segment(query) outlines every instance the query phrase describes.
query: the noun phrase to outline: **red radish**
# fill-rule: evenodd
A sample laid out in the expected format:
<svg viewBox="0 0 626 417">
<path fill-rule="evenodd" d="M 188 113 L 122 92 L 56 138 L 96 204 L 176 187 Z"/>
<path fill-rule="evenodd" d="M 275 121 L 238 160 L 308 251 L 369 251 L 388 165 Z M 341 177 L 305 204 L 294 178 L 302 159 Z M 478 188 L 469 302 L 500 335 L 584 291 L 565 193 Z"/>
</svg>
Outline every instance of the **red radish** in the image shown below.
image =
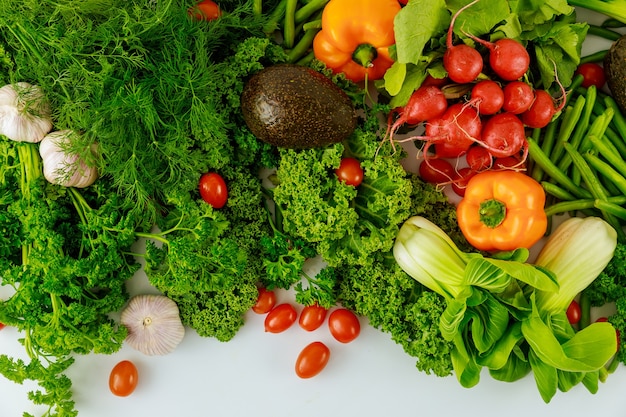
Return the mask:
<svg viewBox="0 0 626 417">
<path fill-rule="evenodd" d="M 492 167 L 493 163 L 493 158 L 491 154 L 488 149 L 478 144 L 475 144 L 470 147 L 465 155 L 465 158 L 469 168 L 477 172 L 483 171 Z"/>
<path fill-rule="evenodd" d="M 552 96 L 546 90 L 537 90 L 535 93 L 535 100 L 528 110 L 521 115 L 523 123 L 530 128 L 543 128 L 549 123 L 556 112 Z"/>
<path fill-rule="evenodd" d="M 443 115 L 449 105 L 441 89 L 435 86 L 421 86 L 413 93 L 404 107 L 398 108 L 391 111 L 388 117 L 388 128 L 386 136 L 388 135 L 393 144 L 393 136 L 403 124 L 415 125 Z M 399 117 L 392 123 L 395 114 L 399 114 Z"/>
<path fill-rule="evenodd" d="M 528 71 L 530 63 L 530 57 L 528 52 L 524 46 L 515 39 L 507 38 L 500 39 L 492 43 L 475 37 L 471 36 L 475 41 L 485 46 L 489 49 L 489 66 L 495 73 L 499 77 L 504 80 L 509 81 L 517 80 L 521 77 Z"/>
<path fill-rule="evenodd" d="M 422 83 L 421 85 L 422 87 L 431 86 L 442 87 L 448 84 L 450 81 L 447 77 L 443 78 L 436 78 L 429 74 L 428 73 L 425 79 Z"/>
<path fill-rule="evenodd" d="M 481 140 L 484 145 L 495 158 L 502 158 L 518 154 L 526 146 L 526 135 L 524 125 L 518 116 L 507 112 L 503 112 L 495 115 L 488 120 L 483 127 Z"/>
<path fill-rule="evenodd" d="M 504 102 L 504 92 L 497 82 L 490 80 L 483 80 L 474 85 L 471 91 L 471 99 L 469 103 L 478 110 L 481 115 L 492 115 L 500 111 Z"/>
<path fill-rule="evenodd" d="M 434 184 L 446 184 L 452 182 L 453 178 L 456 177 L 456 173 L 455 169 L 450 162 L 444 159 L 436 158 L 425 158 L 420 164 L 418 170 L 420 177 L 425 181 Z"/>
<path fill-rule="evenodd" d="M 504 98 L 502 110 L 515 114 L 520 114 L 529 109 L 534 100 L 534 94 L 533 87 L 528 83 L 521 81 L 513 81 L 506 84 L 503 89 Z"/>
<path fill-rule="evenodd" d="M 425 133 L 427 142 L 435 145 L 435 153 L 438 157 L 447 158 L 452 158 L 457 157 L 465 153 L 471 145 L 480 139 L 482 124 L 480 117 L 475 109 L 463 103 L 455 103 L 448 107 L 448 108 L 441 118 L 431 120 L 426 126 Z"/>
<path fill-rule="evenodd" d="M 497 170 L 507 170 L 524 171 L 526 170 L 525 161 L 521 160 L 516 156 L 510 156 L 502 158 L 495 158 L 492 169 Z"/>
<path fill-rule="evenodd" d="M 478 2 L 480 0 L 475 0 L 459 9 L 452 18 L 447 35 L 446 46 L 446 50 L 443 57 L 443 65 L 448 73 L 448 77 L 454 82 L 463 84 L 474 81 L 482 71 L 483 67 L 483 59 L 479 52 L 474 48 L 462 43 L 454 46 L 452 40 L 454 24 L 458 16 L 466 9 Z"/>
</svg>

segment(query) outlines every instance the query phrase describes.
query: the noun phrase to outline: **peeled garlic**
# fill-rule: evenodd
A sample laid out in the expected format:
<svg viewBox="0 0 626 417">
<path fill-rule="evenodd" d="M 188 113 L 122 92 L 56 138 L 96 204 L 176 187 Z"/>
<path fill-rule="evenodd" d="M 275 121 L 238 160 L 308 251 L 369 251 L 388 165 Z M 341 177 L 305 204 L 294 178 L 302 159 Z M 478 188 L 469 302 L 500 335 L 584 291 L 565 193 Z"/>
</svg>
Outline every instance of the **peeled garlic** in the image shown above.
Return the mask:
<svg viewBox="0 0 626 417">
<path fill-rule="evenodd" d="M 83 188 L 93 184 L 98 177 L 98 171 L 96 166 L 89 166 L 75 154 L 70 154 L 66 152 L 67 145 L 73 132 L 69 130 L 62 130 L 53 132 L 45 136 L 40 143 L 39 151 L 43 162 L 43 169 L 44 177 L 51 183 L 69 187 Z"/>
<path fill-rule="evenodd" d="M 178 308 L 175 302 L 165 296 L 145 294 L 134 296 L 129 302 L 126 308 L 121 312 L 121 323 L 129 329 L 126 341 L 131 347 L 147 355 L 164 355 L 174 350 L 183 339 L 185 331 L 181 321 Z"/>
<path fill-rule="evenodd" d="M 19 83 L 5 85 L 0 90 L 0 133 L 12 140 L 16 141 L 36 143 L 41 141 L 44 137 L 52 128 L 51 112 L 49 104 L 40 87 L 24 82 L 17 82 Z"/>
</svg>

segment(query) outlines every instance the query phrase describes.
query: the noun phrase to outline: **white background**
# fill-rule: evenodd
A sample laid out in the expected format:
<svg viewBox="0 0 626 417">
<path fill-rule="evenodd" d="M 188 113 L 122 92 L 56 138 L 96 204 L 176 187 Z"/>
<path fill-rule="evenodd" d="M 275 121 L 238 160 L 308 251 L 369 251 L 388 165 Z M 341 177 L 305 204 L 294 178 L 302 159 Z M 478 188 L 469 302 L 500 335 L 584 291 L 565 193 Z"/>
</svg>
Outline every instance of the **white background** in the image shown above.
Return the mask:
<svg viewBox="0 0 626 417">
<path fill-rule="evenodd" d="M 425 374 L 415 369 L 415 360 L 407 354 L 385 334 L 367 325 L 366 319 L 361 319 L 362 335 L 352 343 L 340 344 L 331 337 L 326 327 L 309 334 L 295 325 L 282 334 L 264 333 L 263 317 L 250 312 L 246 318 L 246 324 L 231 342 L 223 343 L 213 339 L 201 338 L 190 329 L 175 352 L 161 357 L 148 357 L 126 346 L 116 354 L 79 356 L 67 373 L 73 382 L 74 398 L 80 417 L 117 417 L 214 416 L 225 417 L 250 415 L 262 417 L 375 416 L 450 416 L 454 415 L 523 417 L 560 416 L 583 416 L 624 417 L 626 413 L 626 371 L 621 366 L 593 396 L 580 384 L 567 393 L 559 392 L 548 405 L 541 400 L 531 375 L 515 383 L 496 382 L 485 372 L 478 386 L 470 389 L 461 388 L 454 376 L 443 378 Z M 331 358 L 325 371 L 310 380 L 299 379 L 294 372 L 295 359 L 302 348 L 316 339 L 324 342 L 331 348 Z M 0 417 L 18 417 L 25 411 L 41 416 L 42 409 L 35 407 L 25 396 L 35 385 L 18 385 L 0 377 Z M 131 396 L 123 398 L 112 395 L 108 387 L 109 374 L 114 365 L 124 358 L 133 361 L 139 369 L 139 385 Z M 0 332 L 0 353 L 25 359 L 24 348 L 16 341 L 21 336 L 14 328 L 6 328 Z M 128 285 L 132 294 L 153 292 L 141 272 Z M 608 47 L 608 43 L 589 39 L 582 54 Z M 290 292 L 279 292 L 279 302 L 294 300 Z M 581 12 L 580 17 L 598 23 L 597 16 Z"/>
</svg>

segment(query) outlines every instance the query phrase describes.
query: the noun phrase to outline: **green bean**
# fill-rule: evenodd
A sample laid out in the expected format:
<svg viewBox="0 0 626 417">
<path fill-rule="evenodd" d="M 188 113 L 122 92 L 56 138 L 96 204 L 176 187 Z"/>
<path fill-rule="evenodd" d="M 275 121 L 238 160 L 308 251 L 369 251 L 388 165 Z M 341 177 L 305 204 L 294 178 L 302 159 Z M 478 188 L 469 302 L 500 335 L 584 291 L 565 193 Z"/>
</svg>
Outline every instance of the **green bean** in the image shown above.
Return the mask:
<svg viewBox="0 0 626 417">
<path fill-rule="evenodd" d="M 583 156 L 587 163 L 601 175 L 605 177 L 619 189 L 622 194 L 626 195 L 626 178 L 623 176 L 610 165 L 602 160 L 594 154 L 588 153 Z"/>
<path fill-rule="evenodd" d="M 626 208 L 621 206 L 602 199 L 597 199 L 599 200 L 595 200 L 594 205 L 597 209 L 601 210 L 604 213 L 608 213 L 622 220 L 626 220 Z"/>
<path fill-rule="evenodd" d="M 556 138 L 556 131 L 558 124 L 558 120 L 555 119 L 548 124 L 544 129 L 537 128 L 533 130 L 532 138 L 536 141 L 539 141 L 542 132 L 544 137 L 541 140 L 541 147 L 544 153 L 550 154 L 555 142 Z M 541 181 L 544 175 L 543 169 L 537 164 L 533 164 L 530 176 L 537 181 Z M 568 107 L 568 109 L 572 107 Z"/>
<path fill-rule="evenodd" d="M 593 135 L 590 135 L 589 138 L 590 141 L 600 154 L 623 176 L 626 176 L 626 163 L 611 142 L 603 140 Z"/>
<path fill-rule="evenodd" d="M 305 30 L 304 34 L 295 46 L 288 52 L 287 57 L 287 61 L 290 63 L 294 63 L 300 60 L 307 52 L 311 46 L 313 42 L 315 36 L 319 30 L 315 29 Z"/>
<path fill-rule="evenodd" d="M 564 172 L 559 170 L 558 168 L 541 149 L 537 142 L 530 138 L 526 139 L 528 143 L 529 154 L 535 163 L 541 166 L 548 176 L 553 179 L 574 195 L 580 198 L 590 198 L 591 196 L 590 192 L 576 185 Z"/>
<path fill-rule="evenodd" d="M 605 95 L 603 98 L 604 103 L 607 108 L 613 108 L 614 114 L 613 121 L 618 133 L 622 138 L 626 140 L 626 119 L 622 113 L 616 101 L 609 95 Z"/>
<path fill-rule="evenodd" d="M 622 28 L 626 26 L 626 23 L 614 18 L 607 18 L 602 22 L 601 27 L 606 28 Z"/>
<path fill-rule="evenodd" d="M 548 181 L 542 181 L 541 184 L 547 194 L 551 195 L 555 197 L 559 200 L 566 201 L 570 201 L 575 200 L 579 198 L 572 194 L 568 191 L 562 188 L 555 184 Z"/>
<path fill-rule="evenodd" d="M 576 212 L 595 208 L 596 199 L 572 199 L 574 200 L 562 201 L 546 207 L 545 212 L 547 216 L 549 216 L 569 212 Z M 607 201 L 611 203 L 621 205 L 626 204 L 626 196 L 615 196 L 613 197 L 608 197 Z"/>
<path fill-rule="evenodd" d="M 615 41 L 619 39 L 622 35 L 618 32 L 607 28 L 589 24 L 588 34 L 598 36 L 608 40 Z"/>
<path fill-rule="evenodd" d="M 264 26 L 263 31 L 267 34 L 272 33 L 279 28 L 279 22 L 282 21 L 285 15 L 287 0 L 281 0 L 280 2 L 272 12 L 267 22 Z"/>
<path fill-rule="evenodd" d="M 588 294 L 584 291 L 582 291 L 579 298 L 579 304 L 581 311 L 581 315 L 579 325 L 580 330 L 584 329 L 591 324 L 591 303 Z"/>
<path fill-rule="evenodd" d="M 262 14 L 262 0 L 254 0 L 253 3 L 253 13 L 258 16 Z"/>
<path fill-rule="evenodd" d="M 612 122 L 610 126 L 608 126 L 605 132 L 605 137 L 613 146 L 618 152 L 622 158 L 626 159 L 626 141 L 617 134 L 611 127 L 614 123 Z"/>
<path fill-rule="evenodd" d="M 586 106 L 587 100 L 585 96 L 579 95 L 573 105 L 567 107 L 561 118 L 561 122 L 560 131 L 557 137 L 556 142 L 551 152 L 546 154 L 550 155 L 550 159 L 554 161 L 560 160 L 563 154 L 563 143 L 567 142 L 574 131 L 581 123 L 579 122 L 582 114 Z"/>
<path fill-rule="evenodd" d="M 579 147 L 579 151 L 583 152 L 590 149 L 591 145 L 589 142 L 589 136 L 603 137 L 607 128 L 614 116 L 614 112 L 612 108 L 607 108 L 603 114 L 595 118 L 588 130 L 587 133 Z"/>
<path fill-rule="evenodd" d="M 295 14 L 297 7 L 298 0 L 287 0 L 284 19 L 283 36 L 283 44 L 286 49 L 289 49 L 293 47 L 295 42 L 295 31 L 296 33 L 295 24 Z"/>
<path fill-rule="evenodd" d="M 324 8 L 324 7 L 330 0 L 312 0 L 297 10 L 294 17 L 297 24 L 303 23 L 304 22 L 315 13 L 320 10 Z"/>
<path fill-rule="evenodd" d="M 603 202 L 607 202 L 607 193 L 595 174 L 580 153 L 574 149 L 569 144 L 565 144 L 565 148 L 572 158 L 572 161 L 578 170 L 579 170 L 583 180 L 589 188 L 591 193 L 595 199 Z M 624 233 L 619 222 L 614 213 L 600 209 L 604 218 L 619 234 L 623 235 Z"/>
<path fill-rule="evenodd" d="M 580 63 L 578 64 L 591 63 L 602 63 L 605 57 L 608 52 L 608 49 L 604 49 L 606 50 L 601 50 L 591 54 L 585 56 L 580 59 Z"/>
</svg>

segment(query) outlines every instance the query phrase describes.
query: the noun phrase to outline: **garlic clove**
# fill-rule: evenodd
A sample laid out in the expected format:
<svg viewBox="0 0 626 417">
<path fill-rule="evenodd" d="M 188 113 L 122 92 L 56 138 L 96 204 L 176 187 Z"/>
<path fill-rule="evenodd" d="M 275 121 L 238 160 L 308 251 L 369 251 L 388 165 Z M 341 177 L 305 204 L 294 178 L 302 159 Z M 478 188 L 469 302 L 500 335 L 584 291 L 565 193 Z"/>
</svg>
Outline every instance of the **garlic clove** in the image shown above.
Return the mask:
<svg viewBox="0 0 626 417">
<path fill-rule="evenodd" d="M 131 347 L 147 355 L 164 355 L 173 351 L 183 339 L 185 331 L 180 318 L 179 310 L 175 302 L 166 296 L 145 294 L 132 297 L 121 314 L 121 322 L 128 330 L 126 341 Z"/>
<path fill-rule="evenodd" d="M 51 111 L 49 103 L 45 97 L 41 88 L 25 82 L 17 82 L 19 83 L 5 85 L 0 90 L 0 133 L 12 140 L 16 141 L 36 143 L 41 141 L 44 137 L 52 128 Z"/>
</svg>

